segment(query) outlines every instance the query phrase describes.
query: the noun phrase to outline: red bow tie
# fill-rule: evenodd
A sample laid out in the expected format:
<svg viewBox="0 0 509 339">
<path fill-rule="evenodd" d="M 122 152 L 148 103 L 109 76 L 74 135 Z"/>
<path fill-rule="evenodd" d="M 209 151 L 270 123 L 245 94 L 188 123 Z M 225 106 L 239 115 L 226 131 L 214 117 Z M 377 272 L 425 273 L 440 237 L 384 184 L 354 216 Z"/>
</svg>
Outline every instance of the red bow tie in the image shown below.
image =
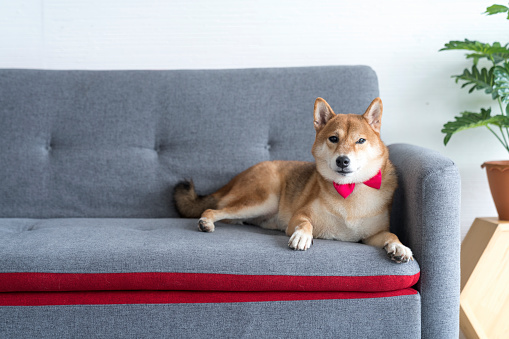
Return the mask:
<svg viewBox="0 0 509 339">
<path fill-rule="evenodd" d="M 333 182 L 334 187 L 341 196 L 346 199 L 353 191 L 355 187 L 355 183 L 347 184 L 338 184 L 335 182 Z M 376 189 L 380 189 L 382 179 L 381 170 L 379 170 L 378 174 L 364 182 L 364 184 L 368 186 Z"/>
</svg>

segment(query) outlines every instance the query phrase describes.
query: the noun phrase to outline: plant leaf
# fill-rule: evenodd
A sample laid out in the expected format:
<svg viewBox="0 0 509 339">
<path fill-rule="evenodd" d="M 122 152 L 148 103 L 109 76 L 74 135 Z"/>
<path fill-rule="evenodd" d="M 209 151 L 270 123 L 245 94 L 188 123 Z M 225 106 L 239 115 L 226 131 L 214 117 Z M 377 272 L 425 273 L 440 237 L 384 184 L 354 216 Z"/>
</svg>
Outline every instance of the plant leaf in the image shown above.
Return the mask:
<svg viewBox="0 0 509 339">
<path fill-rule="evenodd" d="M 494 66 L 490 69 L 483 68 L 479 71 L 476 65 L 472 65 L 472 70 L 465 69 L 462 75 L 454 75 L 453 78 L 456 78 L 456 82 L 465 81 L 462 86 L 462 88 L 472 85 L 474 85 L 470 88 L 469 93 L 473 92 L 475 90 L 484 90 L 488 94 L 492 94 L 494 100 L 498 97 L 498 92 L 493 90 L 494 76 L 493 74 L 494 70 Z"/>
<path fill-rule="evenodd" d="M 491 61 L 497 64 L 509 58 L 509 44 L 502 46 L 499 42 L 495 42 L 491 45 L 487 43 L 482 43 L 478 41 L 473 41 L 466 39 L 463 41 L 451 41 L 445 44 L 444 48 L 443 48 L 438 51 L 457 50 L 461 50 L 472 51 L 476 53 L 470 53 L 465 56 L 468 58 L 473 58 L 474 64 L 477 65 L 478 60 L 482 58 L 486 58 Z"/>
<path fill-rule="evenodd" d="M 497 94 L 501 99 L 504 104 L 509 105 L 509 64 L 505 62 L 504 67 L 500 66 L 495 67 L 493 74 L 494 74 L 494 84 L 493 88 L 497 93 Z"/>
<path fill-rule="evenodd" d="M 496 4 L 487 8 L 486 12 L 483 13 L 489 15 L 493 15 L 495 14 L 509 12 L 509 8 L 505 6 Z"/>
<path fill-rule="evenodd" d="M 503 127 L 509 127 L 509 117 L 502 115 L 491 116 L 491 108 L 486 109 L 481 109 L 481 112 L 477 113 L 473 112 L 462 112 L 460 116 L 455 117 L 455 121 L 450 121 L 443 125 L 442 133 L 447 134 L 444 138 L 444 146 L 448 143 L 453 134 L 465 130 L 483 126 L 492 125 Z"/>
</svg>

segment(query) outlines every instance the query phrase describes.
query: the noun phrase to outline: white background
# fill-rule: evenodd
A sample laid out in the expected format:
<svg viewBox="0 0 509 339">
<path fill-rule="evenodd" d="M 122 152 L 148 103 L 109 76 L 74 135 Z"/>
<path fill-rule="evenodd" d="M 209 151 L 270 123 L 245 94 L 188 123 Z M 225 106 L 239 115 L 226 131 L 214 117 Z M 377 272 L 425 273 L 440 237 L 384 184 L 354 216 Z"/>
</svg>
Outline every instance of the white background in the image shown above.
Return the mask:
<svg viewBox="0 0 509 339">
<path fill-rule="evenodd" d="M 83 1 L 61 0 L 0 0 L 0 68 L 87 69 L 193 69 L 366 64 L 374 68 L 378 75 L 384 110 L 382 133 L 386 143 L 406 142 L 434 149 L 453 159 L 459 167 L 462 175 L 462 233 L 463 237 L 476 216 L 496 216 L 484 171 L 479 166 L 485 161 L 509 158 L 507 153 L 486 129 L 467 131 L 454 136 L 447 147 L 443 147 L 442 125 L 459 112 L 492 105 L 481 92 L 470 96 L 449 76 L 460 73 L 470 64 L 460 51 L 438 52 L 446 41 L 468 39 L 486 42 L 509 42 L 509 21 L 502 15 L 488 17 L 481 14 L 493 1 L 470 0 L 388 1 L 371 0 L 357 1 L 300 1 L 223 1 L 91 0 Z"/>
</svg>

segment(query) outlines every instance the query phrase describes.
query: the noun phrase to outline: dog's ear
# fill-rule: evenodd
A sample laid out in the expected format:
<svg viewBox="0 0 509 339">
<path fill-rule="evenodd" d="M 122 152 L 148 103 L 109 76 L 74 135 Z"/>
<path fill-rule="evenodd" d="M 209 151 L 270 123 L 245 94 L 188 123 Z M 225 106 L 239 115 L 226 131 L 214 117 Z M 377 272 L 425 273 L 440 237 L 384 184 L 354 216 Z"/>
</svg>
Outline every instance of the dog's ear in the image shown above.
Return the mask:
<svg viewBox="0 0 509 339">
<path fill-rule="evenodd" d="M 381 126 L 381 122 L 383 107 L 382 102 L 380 98 L 375 98 L 372 102 L 366 111 L 363 115 L 363 117 L 367 120 L 369 124 L 375 132 L 380 133 Z"/>
<path fill-rule="evenodd" d="M 335 116 L 335 114 L 328 103 L 322 98 L 318 98 L 315 100 L 314 111 L 314 126 L 316 131 L 321 130 L 326 124 L 329 120 Z"/>
</svg>

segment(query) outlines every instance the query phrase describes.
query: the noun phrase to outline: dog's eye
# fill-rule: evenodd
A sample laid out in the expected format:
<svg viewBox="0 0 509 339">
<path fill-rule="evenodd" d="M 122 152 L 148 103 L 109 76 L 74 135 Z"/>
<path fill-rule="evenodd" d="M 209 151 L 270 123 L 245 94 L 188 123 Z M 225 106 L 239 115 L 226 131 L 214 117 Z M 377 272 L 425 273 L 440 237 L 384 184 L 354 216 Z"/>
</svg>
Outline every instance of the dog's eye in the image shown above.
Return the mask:
<svg viewBox="0 0 509 339">
<path fill-rule="evenodd" d="M 329 139 L 329 141 L 333 143 L 337 143 L 339 140 L 337 136 L 330 136 Z"/>
<path fill-rule="evenodd" d="M 362 144 L 366 142 L 366 139 L 362 138 L 361 138 L 355 143 L 360 144 Z"/>
</svg>

